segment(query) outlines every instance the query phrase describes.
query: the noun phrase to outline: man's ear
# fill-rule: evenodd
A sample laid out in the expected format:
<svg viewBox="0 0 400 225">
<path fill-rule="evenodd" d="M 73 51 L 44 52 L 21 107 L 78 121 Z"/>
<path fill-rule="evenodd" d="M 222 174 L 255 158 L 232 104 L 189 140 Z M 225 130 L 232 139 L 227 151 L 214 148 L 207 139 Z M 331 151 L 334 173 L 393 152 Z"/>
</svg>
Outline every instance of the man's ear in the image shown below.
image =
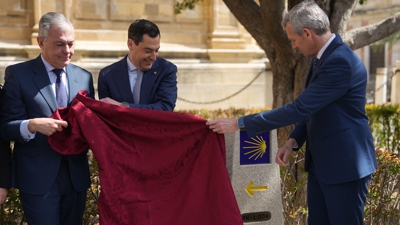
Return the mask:
<svg viewBox="0 0 400 225">
<path fill-rule="evenodd" d="M 136 45 L 135 44 L 133 40 L 128 38 L 127 43 L 128 48 L 131 50 L 133 49 L 130 49 L 134 46 L 132 45 Z"/>
<path fill-rule="evenodd" d="M 37 38 L 37 42 L 40 48 L 43 49 L 44 45 L 44 44 L 43 41 L 44 43 L 44 38 L 43 38 L 39 36 Z"/>
<path fill-rule="evenodd" d="M 311 29 L 307 28 L 303 28 L 302 33 L 303 31 L 303 36 L 304 34 L 306 38 L 311 39 L 312 38 L 314 33 L 313 32 Z"/>
<path fill-rule="evenodd" d="M 302 30 L 303 34 L 307 35 L 305 36 L 307 37 L 311 36 L 311 30 L 307 28 L 303 28 Z"/>
</svg>

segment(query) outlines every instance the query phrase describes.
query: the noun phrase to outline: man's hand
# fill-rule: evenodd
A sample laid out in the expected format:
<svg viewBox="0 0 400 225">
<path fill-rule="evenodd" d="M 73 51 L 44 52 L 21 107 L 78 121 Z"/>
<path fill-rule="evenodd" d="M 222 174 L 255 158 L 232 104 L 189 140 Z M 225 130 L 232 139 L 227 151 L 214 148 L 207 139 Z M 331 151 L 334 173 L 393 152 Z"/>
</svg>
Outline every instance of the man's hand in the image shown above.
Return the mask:
<svg viewBox="0 0 400 225">
<path fill-rule="evenodd" d="M 297 147 L 297 142 L 292 138 L 291 138 L 286 141 L 284 146 L 278 149 L 278 152 L 277 152 L 275 161 L 278 165 L 283 166 L 289 166 L 289 164 L 287 161 L 288 157 L 290 156 L 293 150 L 293 148 Z"/>
<path fill-rule="evenodd" d="M 8 193 L 8 190 L 4 188 L 0 188 L 0 205 L 4 203 Z"/>
<path fill-rule="evenodd" d="M 43 134 L 49 136 L 56 132 L 61 131 L 65 128 L 68 127 L 68 123 L 66 121 L 58 120 L 50 118 L 34 118 L 36 119 L 31 119 L 28 124 L 28 128 L 31 133 L 38 132 Z"/>
<path fill-rule="evenodd" d="M 233 119 L 225 118 L 219 118 L 221 119 L 209 120 L 206 123 L 206 125 L 215 132 L 222 134 L 231 133 L 236 131 L 240 129 L 239 128 L 237 124 L 237 118 L 231 118 Z"/>
<path fill-rule="evenodd" d="M 108 103 L 121 106 L 122 104 L 123 103 L 114 100 L 108 97 L 104 98 L 103 98 L 98 101 L 101 101 L 107 103 Z"/>
</svg>

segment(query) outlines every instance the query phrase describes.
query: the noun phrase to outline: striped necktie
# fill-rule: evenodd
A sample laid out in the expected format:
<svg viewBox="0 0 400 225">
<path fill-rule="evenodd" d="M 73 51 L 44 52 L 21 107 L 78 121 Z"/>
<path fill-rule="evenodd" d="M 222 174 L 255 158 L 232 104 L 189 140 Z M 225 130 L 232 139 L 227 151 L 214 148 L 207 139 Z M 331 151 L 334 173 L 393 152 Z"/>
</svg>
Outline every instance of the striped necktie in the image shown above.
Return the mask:
<svg viewBox="0 0 400 225">
<path fill-rule="evenodd" d="M 137 69 L 137 78 L 135 83 L 133 92 L 134 102 L 135 104 L 139 104 L 140 102 L 140 94 L 141 84 L 143 73 L 143 72 Z"/>
</svg>

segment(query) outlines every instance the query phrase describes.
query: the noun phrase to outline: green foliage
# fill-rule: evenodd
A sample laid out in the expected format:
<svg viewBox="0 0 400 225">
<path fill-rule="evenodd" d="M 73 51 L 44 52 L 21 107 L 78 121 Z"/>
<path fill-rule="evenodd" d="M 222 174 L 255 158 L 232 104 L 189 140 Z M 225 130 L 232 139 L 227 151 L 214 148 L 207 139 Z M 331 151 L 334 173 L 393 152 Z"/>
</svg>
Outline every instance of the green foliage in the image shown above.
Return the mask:
<svg viewBox="0 0 400 225">
<path fill-rule="evenodd" d="M 369 105 L 366 107 L 370 122 L 370 127 L 373 133 L 377 156 L 378 166 L 377 170 L 372 177 L 366 204 L 365 209 L 365 220 L 366 224 L 400 224 L 400 157 L 398 148 L 400 143 L 400 121 L 399 119 L 400 105 Z M 307 224 L 307 195 L 306 190 L 307 174 L 304 170 L 304 150 L 300 149 L 297 154 L 293 154 L 289 160 L 290 166 L 286 168 L 280 168 L 282 192 L 282 198 L 285 224 Z M 86 209 L 84 215 L 84 225 L 93 225 L 99 223 L 97 204 L 100 192 L 99 177 L 97 167 L 97 163 L 90 151 L 89 154 L 92 185 L 88 190 L 87 196 Z M 5 203 L 0 207 L 0 225 L 11 225 L 24 224 L 25 221 L 23 215 L 22 207 L 18 197 L 18 190 L 10 190 Z M 239 109 L 231 108 L 226 110 L 192 110 L 180 111 L 180 113 L 189 113 L 207 119 L 240 117 L 246 115 L 257 113 L 265 109 Z"/>
<path fill-rule="evenodd" d="M 400 142 L 400 121 L 399 117 L 400 111 L 400 105 L 395 104 L 393 105 L 368 105 L 366 108 L 370 126 L 373 135 L 376 148 L 376 155 L 378 163 L 378 168 L 372 177 L 367 198 L 367 202 L 365 208 L 365 221 L 369 224 L 400 224 L 400 156 L 399 152 Z"/>
<path fill-rule="evenodd" d="M 180 1 L 177 1 L 175 5 L 174 10 L 175 14 L 180 14 L 182 10 L 188 9 L 190 10 L 194 9 L 197 3 L 204 0 L 184 0 Z"/>
<path fill-rule="evenodd" d="M 289 160 L 289 167 L 280 167 L 281 180 L 282 198 L 283 208 L 284 214 L 285 224 L 307 224 L 307 216 L 308 212 L 307 205 L 307 174 L 304 168 L 304 148 L 301 148 L 296 154 L 292 154 Z"/>
<path fill-rule="evenodd" d="M 19 194 L 18 190 L 14 189 L 10 189 L 8 192 L 8 195 L 4 204 L 0 206 L 0 225 L 14 225 L 23 224 L 23 222 L 26 222 L 24 216 L 21 203 L 19 199 Z"/>
<path fill-rule="evenodd" d="M 367 201 L 365 209 L 365 218 L 366 224 L 400 224 L 400 155 L 386 149 L 378 149 L 376 152 L 378 163 L 378 167 L 375 173 L 373 174 L 369 188 L 369 192 L 367 196 Z"/>
<path fill-rule="evenodd" d="M 88 154 L 89 161 L 89 165 L 91 177 L 91 185 L 87 192 L 87 196 L 85 210 L 83 217 L 83 225 L 91 225 L 98 224 L 99 222 L 99 216 L 97 204 L 100 194 L 100 183 L 98 170 L 98 166 L 97 162 L 94 158 L 94 156 L 90 150 Z"/>
<path fill-rule="evenodd" d="M 374 139 L 374 143 L 376 148 L 380 148 L 389 149 L 394 152 L 398 152 L 400 147 L 400 122 L 399 118 L 400 114 L 400 105 L 396 104 L 392 105 L 368 105 L 366 108 L 367 114 L 369 118 L 369 123 Z"/>
</svg>

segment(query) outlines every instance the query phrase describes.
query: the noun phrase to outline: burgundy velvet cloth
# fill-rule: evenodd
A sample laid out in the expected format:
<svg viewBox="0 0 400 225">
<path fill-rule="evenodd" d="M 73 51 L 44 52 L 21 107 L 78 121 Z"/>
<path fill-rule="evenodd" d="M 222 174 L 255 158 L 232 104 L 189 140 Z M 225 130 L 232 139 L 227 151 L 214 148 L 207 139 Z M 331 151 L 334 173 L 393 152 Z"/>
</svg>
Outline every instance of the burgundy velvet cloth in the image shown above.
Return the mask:
<svg viewBox="0 0 400 225">
<path fill-rule="evenodd" d="M 241 216 L 230 182 L 225 165 L 225 151 L 224 136 L 212 132 L 205 124 L 206 120 L 192 115 L 155 110 L 137 109 L 117 106 L 87 98 L 85 91 L 81 91 L 76 97 L 70 106 L 56 111 L 51 117 L 68 121 L 69 127 L 50 136 L 49 141 L 52 147 L 61 154 L 76 154 L 91 148 L 98 163 L 101 189 L 100 199 L 98 203 L 101 225 L 228 225 L 243 224 Z"/>
</svg>

